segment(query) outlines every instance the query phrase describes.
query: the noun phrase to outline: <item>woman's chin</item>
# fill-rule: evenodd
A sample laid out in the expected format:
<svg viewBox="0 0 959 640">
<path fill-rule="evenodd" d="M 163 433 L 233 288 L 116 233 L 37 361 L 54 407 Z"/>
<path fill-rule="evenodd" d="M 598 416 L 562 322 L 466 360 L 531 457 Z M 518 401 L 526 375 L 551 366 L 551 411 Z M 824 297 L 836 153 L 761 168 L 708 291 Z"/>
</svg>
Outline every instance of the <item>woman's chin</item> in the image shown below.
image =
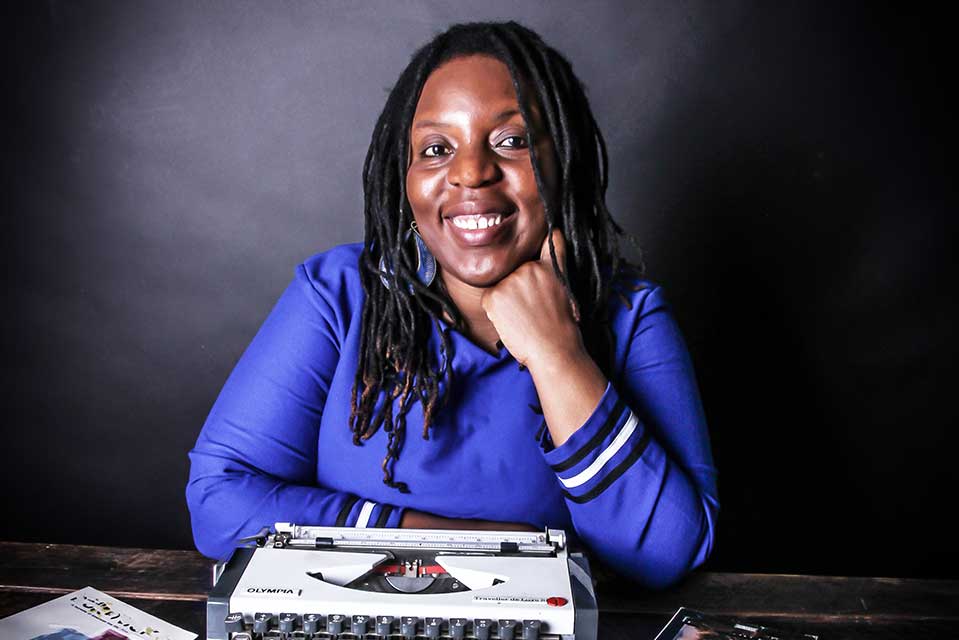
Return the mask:
<svg viewBox="0 0 959 640">
<path fill-rule="evenodd" d="M 474 288 L 490 288 L 496 285 L 508 275 L 512 270 L 496 269 L 491 270 L 459 271 L 447 270 L 443 271 L 443 277 L 447 288 L 465 285 Z"/>
</svg>

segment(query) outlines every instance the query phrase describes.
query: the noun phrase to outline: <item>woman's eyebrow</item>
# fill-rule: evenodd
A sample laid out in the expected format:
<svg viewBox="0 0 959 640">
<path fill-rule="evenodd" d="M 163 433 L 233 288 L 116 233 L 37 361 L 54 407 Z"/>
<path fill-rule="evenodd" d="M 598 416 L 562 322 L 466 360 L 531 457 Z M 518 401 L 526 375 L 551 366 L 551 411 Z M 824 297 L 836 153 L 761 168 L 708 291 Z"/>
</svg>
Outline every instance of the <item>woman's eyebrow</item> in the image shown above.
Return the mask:
<svg viewBox="0 0 959 640">
<path fill-rule="evenodd" d="M 414 123 L 412 127 L 414 129 L 439 127 L 440 128 L 451 128 L 454 124 L 433 120 L 422 120 Z M 522 115 L 518 108 L 510 108 L 501 112 L 494 117 L 494 121 L 498 123 L 508 119 L 517 115 Z M 538 111 L 532 107 L 532 114 L 534 118 L 538 118 Z"/>
<path fill-rule="evenodd" d="M 429 120 L 423 120 L 413 124 L 413 129 L 435 127 L 448 128 L 452 126 L 451 124 L 437 121 Z"/>
<path fill-rule="evenodd" d="M 495 121 L 499 122 L 507 119 L 516 115 L 521 115 L 521 112 L 516 108 L 512 108 L 504 111 L 500 113 L 495 117 Z"/>
</svg>

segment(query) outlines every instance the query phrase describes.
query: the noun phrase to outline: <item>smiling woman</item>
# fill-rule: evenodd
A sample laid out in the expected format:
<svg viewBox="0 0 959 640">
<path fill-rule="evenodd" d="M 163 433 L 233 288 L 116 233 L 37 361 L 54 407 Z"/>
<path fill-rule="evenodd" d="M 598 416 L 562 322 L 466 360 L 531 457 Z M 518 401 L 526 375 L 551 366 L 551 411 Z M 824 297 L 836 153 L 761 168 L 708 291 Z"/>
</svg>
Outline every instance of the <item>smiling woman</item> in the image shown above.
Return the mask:
<svg viewBox="0 0 959 640">
<path fill-rule="evenodd" d="M 421 235 L 442 267 L 441 276 L 455 303 L 464 289 L 491 287 L 514 271 L 521 264 L 537 257 L 546 233 L 546 216 L 529 157 L 526 128 L 507 66 L 494 57 L 472 55 L 449 61 L 430 75 L 423 88 L 414 117 L 411 134 L 411 160 L 406 179 L 407 196 Z M 547 197 L 551 199 L 555 181 L 555 160 L 549 136 L 539 135 L 540 157 L 545 163 Z M 539 109 L 534 107 L 532 127 L 541 131 Z"/>
<path fill-rule="evenodd" d="M 532 32 L 512 22 L 456 25 L 417 52 L 393 89 L 375 128 L 364 168 L 365 242 L 336 248 L 306 261 L 227 381 L 194 448 L 188 495 L 197 547 L 211 557 L 225 557 L 240 538 L 276 521 L 346 526 L 516 529 L 562 527 L 618 572 L 649 586 L 668 585 L 705 560 L 711 550 L 718 502 L 707 430 L 689 357 L 661 292 L 620 259 L 616 240 L 621 232 L 605 207 L 607 166 L 604 143 L 582 88 L 567 61 Z M 421 427 L 422 438 L 407 438 L 407 423 Z"/>
</svg>

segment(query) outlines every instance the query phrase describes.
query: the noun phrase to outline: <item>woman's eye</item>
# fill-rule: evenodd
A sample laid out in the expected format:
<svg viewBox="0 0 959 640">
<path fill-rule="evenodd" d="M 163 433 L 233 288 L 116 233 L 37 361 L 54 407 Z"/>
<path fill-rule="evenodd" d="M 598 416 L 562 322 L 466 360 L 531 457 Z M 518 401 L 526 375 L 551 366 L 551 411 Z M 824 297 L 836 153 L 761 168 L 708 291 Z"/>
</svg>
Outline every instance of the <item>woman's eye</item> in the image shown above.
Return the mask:
<svg viewBox="0 0 959 640">
<path fill-rule="evenodd" d="M 425 148 L 422 154 L 427 157 L 438 157 L 442 155 L 446 155 L 448 150 L 446 146 L 441 144 L 432 144 Z"/>
<path fill-rule="evenodd" d="M 520 136 L 509 136 L 500 141 L 497 146 L 509 148 L 528 148 L 528 142 L 525 136 Z"/>
</svg>

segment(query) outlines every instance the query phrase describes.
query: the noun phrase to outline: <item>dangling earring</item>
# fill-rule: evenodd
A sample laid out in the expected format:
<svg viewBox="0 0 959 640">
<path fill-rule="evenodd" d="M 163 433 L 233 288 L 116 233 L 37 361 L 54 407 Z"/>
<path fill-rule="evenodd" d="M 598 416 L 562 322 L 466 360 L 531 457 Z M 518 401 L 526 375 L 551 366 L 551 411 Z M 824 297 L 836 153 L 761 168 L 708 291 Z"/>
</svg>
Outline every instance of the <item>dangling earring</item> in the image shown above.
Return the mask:
<svg viewBox="0 0 959 640">
<path fill-rule="evenodd" d="M 436 272 L 436 262 L 434 257 L 419 234 L 416 222 L 414 219 L 410 224 L 411 231 L 413 232 L 417 256 L 417 277 L 424 286 L 429 287 L 435 278 Z"/>
<path fill-rule="evenodd" d="M 417 230 L 417 226 L 415 220 L 410 222 L 410 231 L 404 236 L 407 240 L 412 233 L 414 238 L 417 261 L 416 275 L 418 280 L 425 286 L 430 286 L 434 279 L 436 274 L 436 263 L 435 259 L 422 239 Z M 381 255 L 379 263 L 380 279 L 383 285 L 388 289 L 391 287 L 385 273 L 393 274 L 393 270 L 387 266 L 385 255 Z M 410 285 L 408 290 L 412 293 L 414 288 Z"/>
</svg>

